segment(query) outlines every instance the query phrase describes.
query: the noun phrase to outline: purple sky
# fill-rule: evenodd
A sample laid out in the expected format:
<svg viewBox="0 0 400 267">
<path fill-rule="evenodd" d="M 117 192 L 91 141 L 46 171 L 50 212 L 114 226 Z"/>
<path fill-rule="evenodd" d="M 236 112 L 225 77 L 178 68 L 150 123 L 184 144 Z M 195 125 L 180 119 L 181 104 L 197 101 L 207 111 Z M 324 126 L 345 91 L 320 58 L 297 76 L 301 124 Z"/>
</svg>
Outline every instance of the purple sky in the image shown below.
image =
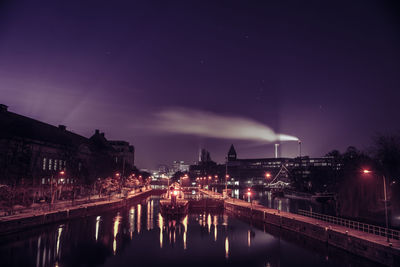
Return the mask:
<svg viewBox="0 0 400 267">
<path fill-rule="evenodd" d="M 229 116 L 245 117 L 269 126 L 277 132 L 298 136 L 303 142 L 303 153 L 312 156 L 320 156 L 333 149 L 343 150 L 351 144 L 363 149 L 371 145 L 371 137 L 378 132 L 396 133 L 400 130 L 400 40 L 399 5 L 392 1 L 296 1 L 178 1 L 58 1 L 3 1 L 0 5 L 0 102 L 9 106 L 11 111 L 56 125 L 65 124 L 69 130 L 89 137 L 97 128 L 105 132 L 106 138 L 127 140 L 135 145 L 138 168 L 154 168 L 160 163 L 170 163 L 174 160 L 195 161 L 200 147 L 206 147 L 216 161 L 222 162 L 232 142 L 236 145 L 239 158 L 273 156 L 273 145 L 225 139 L 219 139 L 158 132 L 151 129 L 155 113 L 172 108 L 188 108 Z M 281 144 L 282 156 L 295 156 L 298 147 L 295 142 Z"/>
</svg>

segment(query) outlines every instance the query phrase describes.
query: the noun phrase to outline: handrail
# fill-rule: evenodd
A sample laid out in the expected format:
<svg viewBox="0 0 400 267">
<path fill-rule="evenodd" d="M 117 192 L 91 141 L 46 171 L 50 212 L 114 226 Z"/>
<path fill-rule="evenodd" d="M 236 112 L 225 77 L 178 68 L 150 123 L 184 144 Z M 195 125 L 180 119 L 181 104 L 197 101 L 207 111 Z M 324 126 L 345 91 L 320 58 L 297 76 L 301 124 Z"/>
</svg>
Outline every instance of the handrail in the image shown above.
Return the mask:
<svg viewBox="0 0 400 267">
<path fill-rule="evenodd" d="M 301 215 L 332 223 L 338 225 L 344 226 L 348 228 L 361 231 L 380 236 L 383 236 L 398 240 L 400 240 L 400 231 L 392 229 L 388 229 L 383 227 L 378 226 L 350 220 L 338 217 L 332 216 L 327 215 L 299 209 L 297 214 Z"/>
</svg>

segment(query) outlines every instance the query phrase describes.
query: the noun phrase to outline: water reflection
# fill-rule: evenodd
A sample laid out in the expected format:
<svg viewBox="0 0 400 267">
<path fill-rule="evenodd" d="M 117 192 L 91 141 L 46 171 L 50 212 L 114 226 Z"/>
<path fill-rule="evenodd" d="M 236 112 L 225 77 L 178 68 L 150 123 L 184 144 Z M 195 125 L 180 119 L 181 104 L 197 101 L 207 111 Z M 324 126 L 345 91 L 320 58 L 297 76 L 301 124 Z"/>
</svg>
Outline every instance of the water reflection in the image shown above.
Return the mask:
<svg viewBox="0 0 400 267">
<path fill-rule="evenodd" d="M 248 230 L 247 235 L 247 246 L 250 247 L 251 245 L 251 237 L 250 230 Z"/>
<path fill-rule="evenodd" d="M 208 214 L 207 219 L 208 232 L 210 233 L 211 227 L 211 214 Z"/>
<path fill-rule="evenodd" d="M 214 227 L 214 241 L 217 241 L 217 234 L 218 230 L 217 229 L 218 223 L 218 219 L 217 215 L 214 215 L 214 223 L 213 221 Z"/>
<path fill-rule="evenodd" d="M 188 219 L 188 215 L 184 218 L 183 222 L 182 222 L 184 227 L 183 238 L 184 249 L 186 250 L 187 248 L 186 237 L 187 239 L 187 229 Z"/>
<path fill-rule="evenodd" d="M 60 225 L 58 228 L 58 232 L 56 246 L 56 254 L 57 258 L 58 258 L 60 251 L 60 242 L 61 236 L 63 229 L 63 225 Z"/>
<path fill-rule="evenodd" d="M 147 202 L 147 230 L 149 230 L 153 229 L 153 222 L 154 200 L 150 200 L 152 201 Z"/>
<path fill-rule="evenodd" d="M 117 234 L 118 236 L 120 222 L 122 217 L 121 217 L 118 212 L 117 216 L 115 216 L 114 220 L 113 231 L 114 235 L 113 246 L 113 251 L 114 255 L 116 254 L 117 246 Z"/>
<path fill-rule="evenodd" d="M 205 266 L 240 266 L 244 262 L 249 266 L 282 266 L 301 265 L 324 266 L 347 265 L 358 266 L 363 265 L 368 266 L 369 262 L 360 261 L 360 258 L 354 260 L 347 254 L 340 257 L 343 253 L 335 251 L 332 255 L 325 246 L 315 245 L 311 248 L 303 247 L 305 243 L 298 244 L 292 241 L 283 241 L 279 238 L 280 230 L 271 234 L 264 232 L 262 227 L 259 229 L 226 214 L 214 213 L 207 211 L 195 214 L 190 214 L 179 220 L 166 219 L 161 216 L 157 199 L 154 198 L 134 204 L 128 208 L 104 213 L 97 216 L 69 221 L 62 225 L 48 225 L 42 229 L 38 229 L 20 236 L 13 241 L 0 241 L 0 257 L 2 261 L 2 266 L 24 266 L 49 267 L 60 266 L 64 267 L 73 266 L 122 266 L 117 263 L 122 261 L 125 266 L 154 266 L 167 265 L 186 266 L 190 265 Z M 280 257 L 290 250 L 293 257 Z M 148 257 L 140 256 L 148 254 L 150 250 L 152 254 Z M 314 252 L 315 246 L 322 252 Z M 271 225 L 265 227 L 271 230 Z"/>
<path fill-rule="evenodd" d="M 229 256 L 229 240 L 227 236 L 225 239 L 225 258 L 227 258 L 228 260 Z"/>
<path fill-rule="evenodd" d="M 36 259 L 36 267 L 39 267 L 40 255 L 40 250 L 41 240 L 41 236 L 39 236 L 38 239 L 37 247 L 37 251 L 36 256 L 37 254 Z"/>
<path fill-rule="evenodd" d="M 98 241 L 99 230 L 100 224 L 101 216 L 97 216 L 96 219 L 95 234 L 95 240 Z"/>
<path fill-rule="evenodd" d="M 135 210 L 132 206 L 131 209 L 129 211 L 129 228 L 130 238 L 132 241 L 134 230 L 135 232 Z"/>
</svg>

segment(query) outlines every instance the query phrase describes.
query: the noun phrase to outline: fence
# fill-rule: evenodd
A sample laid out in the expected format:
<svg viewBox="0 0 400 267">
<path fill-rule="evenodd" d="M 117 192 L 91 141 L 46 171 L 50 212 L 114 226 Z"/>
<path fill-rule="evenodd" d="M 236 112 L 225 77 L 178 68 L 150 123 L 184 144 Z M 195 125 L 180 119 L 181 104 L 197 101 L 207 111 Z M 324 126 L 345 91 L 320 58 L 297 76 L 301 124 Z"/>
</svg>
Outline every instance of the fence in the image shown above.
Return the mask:
<svg viewBox="0 0 400 267">
<path fill-rule="evenodd" d="M 299 209 L 297 214 L 309 217 L 339 225 L 347 227 L 351 229 L 357 230 L 368 233 L 380 236 L 387 236 L 393 239 L 400 240 L 400 231 L 399 231 L 378 226 L 350 220 L 338 217 L 331 216 L 317 213 L 309 211 Z"/>
</svg>

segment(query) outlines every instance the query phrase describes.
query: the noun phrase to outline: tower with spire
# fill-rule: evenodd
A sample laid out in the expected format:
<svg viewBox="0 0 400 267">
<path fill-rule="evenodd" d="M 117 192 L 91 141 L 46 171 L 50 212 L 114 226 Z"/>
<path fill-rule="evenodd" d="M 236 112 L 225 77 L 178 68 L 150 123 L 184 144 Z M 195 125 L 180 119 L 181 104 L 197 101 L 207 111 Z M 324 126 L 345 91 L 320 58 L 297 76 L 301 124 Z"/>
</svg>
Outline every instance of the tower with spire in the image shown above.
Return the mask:
<svg viewBox="0 0 400 267">
<path fill-rule="evenodd" d="M 228 161 L 235 161 L 237 158 L 237 154 L 233 145 L 234 144 L 232 144 L 229 150 L 228 155 Z"/>
</svg>

